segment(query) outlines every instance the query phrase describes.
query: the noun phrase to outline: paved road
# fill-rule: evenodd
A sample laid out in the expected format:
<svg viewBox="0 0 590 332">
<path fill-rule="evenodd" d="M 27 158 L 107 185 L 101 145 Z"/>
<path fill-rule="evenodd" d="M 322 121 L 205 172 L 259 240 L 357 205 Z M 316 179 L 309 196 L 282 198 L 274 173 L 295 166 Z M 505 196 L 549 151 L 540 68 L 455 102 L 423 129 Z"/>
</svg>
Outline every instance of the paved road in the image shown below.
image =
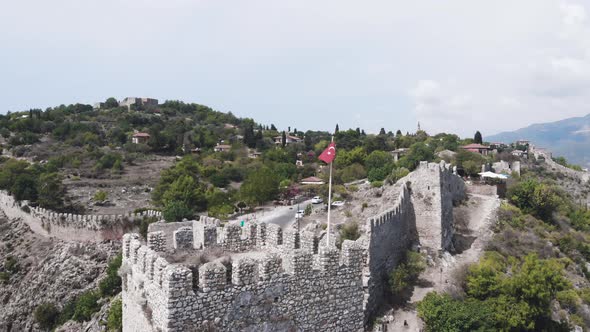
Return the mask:
<svg viewBox="0 0 590 332">
<path fill-rule="evenodd" d="M 262 211 L 258 211 L 255 213 L 247 214 L 242 216 L 229 222 L 236 222 L 253 220 L 276 224 L 280 226 L 284 229 L 292 224 L 295 220 L 295 216 L 297 209 L 297 204 L 289 206 L 265 207 Z M 299 209 L 303 209 L 309 204 L 311 204 L 311 199 L 303 202 L 299 203 Z"/>
</svg>

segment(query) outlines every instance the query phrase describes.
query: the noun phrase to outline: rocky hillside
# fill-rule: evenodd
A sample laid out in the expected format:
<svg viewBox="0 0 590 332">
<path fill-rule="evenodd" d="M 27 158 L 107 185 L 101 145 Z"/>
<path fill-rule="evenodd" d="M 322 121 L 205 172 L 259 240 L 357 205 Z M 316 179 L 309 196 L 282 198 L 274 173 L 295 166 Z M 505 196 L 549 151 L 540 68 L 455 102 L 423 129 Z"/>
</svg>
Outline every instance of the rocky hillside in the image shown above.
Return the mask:
<svg viewBox="0 0 590 332">
<path fill-rule="evenodd" d="M 35 308 L 44 303 L 54 304 L 58 310 L 64 311 L 64 306 L 85 291 L 97 288 L 98 282 L 104 278 L 106 268 L 109 261 L 120 249 L 119 242 L 112 242 L 95 244 L 69 243 L 41 237 L 33 233 L 28 226 L 18 220 L 8 220 L 4 214 L 0 212 L 0 301 L 2 305 L 0 312 L 0 331 L 43 331 L 36 323 L 34 317 Z M 82 330 L 77 324 L 67 324 L 76 327 L 70 330 Z"/>
</svg>

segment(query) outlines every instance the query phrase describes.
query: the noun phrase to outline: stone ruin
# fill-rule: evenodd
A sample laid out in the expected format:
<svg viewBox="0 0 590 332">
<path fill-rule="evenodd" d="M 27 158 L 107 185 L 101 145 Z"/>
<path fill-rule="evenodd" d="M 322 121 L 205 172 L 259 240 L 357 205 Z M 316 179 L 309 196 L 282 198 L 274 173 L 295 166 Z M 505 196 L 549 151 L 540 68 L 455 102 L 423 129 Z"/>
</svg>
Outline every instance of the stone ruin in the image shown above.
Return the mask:
<svg viewBox="0 0 590 332">
<path fill-rule="evenodd" d="M 275 224 L 249 223 L 244 226 L 229 224 L 223 226 L 219 220 L 203 217 L 198 221 L 151 224 L 145 244 L 140 241 L 138 234 L 126 234 L 123 239 L 123 329 L 127 331 L 364 331 L 386 300 L 388 274 L 395 269 L 410 248 L 418 246 L 424 251 L 435 254 L 452 249 L 453 221 L 452 206 L 465 198 L 465 185 L 447 164 L 443 163 L 423 163 L 413 172 L 398 182 L 399 194 L 394 204 L 383 212 L 367 220 L 363 235 L 356 241 L 344 240 L 341 250 L 321 244 L 316 234 L 308 230 L 282 229 Z M 221 251 L 232 257 L 230 264 L 219 260 L 206 261 L 197 266 L 170 260 L 170 255 L 198 255 L 214 250 Z"/>
</svg>

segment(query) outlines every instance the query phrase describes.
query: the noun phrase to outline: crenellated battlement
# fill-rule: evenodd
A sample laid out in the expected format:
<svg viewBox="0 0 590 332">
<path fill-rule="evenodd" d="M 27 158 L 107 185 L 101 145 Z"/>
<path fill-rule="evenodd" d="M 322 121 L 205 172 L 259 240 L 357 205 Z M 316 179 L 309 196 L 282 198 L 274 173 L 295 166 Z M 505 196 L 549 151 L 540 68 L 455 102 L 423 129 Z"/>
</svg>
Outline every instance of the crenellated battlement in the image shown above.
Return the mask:
<svg viewBox="0 0 590 332">
<path fill-rule="evenodd" d="M 267 330 L 342 331 L 361 331 L 383 302 L 389 273 L 396 268 L 408 249 L 416 244 L 435 250 L 444 249 L 452 233 L 452 204 L 465 196 L 463 183 L 450 166 L 443 162 L 439 164 L 422 162 L 417 169 L 395 184 L 393 204 L 379 214 L 368 219 L 365 225 L 365 234 L 355 241 L 344 240 L 340 249 L 321 245 L 315 232 L 308 230 L 283 229 L 276 224 L 254 223 L 224 225 L 218 219 L 203 217 L 198 221 L 150 224 L 146 245 L 141 243 L 137 234 L 127 234 L 124 238 L 124 263 L 127 273 L 123 289 L 124 312 L 123 325 L 126 331 L 177 331 L 206 330 L 251 331 Z M 194 260 L 188 259 L 186 265 L 170 263 L 163 258 L 176 252 L 190 256 L 193 252 L 201 258 L 218 251 L 226 253 L 226 257 Z"/>
<path fill-rule="evenodd" d="M 58 213 L 45 208 L 29 206 L 27 201 L 16 201 L 7 191 L 0 191 L 0 207 L 9 218 L 19 218 L 29 225 L 34 232 L 48 236 L 56 237 L 65 240 L 90 241 L 100 241 L 107 239 L 120 238 L 125 229 L 132 225 L 134 220 L 149 217 L 162 218 L 161 212 L 153 210 L 148 210 L 138 213 L 132 213 L 112 215 L 86 215 L 66 213 Z M 111 234 L 114 230 L 120 232 L 118 236 Z"/>
<path fill-rule="evenodd" d="M 228 317 L 231 313 L 235 300 L 243 306 L 259 307 L 270 293 L 273 303 L 287 314 L 299 316 L 304 321 L 308 321 L 306 330 L 317 330 L 326 323 L 335 324 L 342 318 L 344 307 L 337 301 L 347 299 L 359 307 L 362 305 L 363 292 L 361 277 L 365 259 L 365 249 L 361 243 L 347 240 L 342 244 L 342 251 L 335 248 L 320 248 L 319 253 L 315 254 L 303 249 L 296 249 L 289 253 L 278 251 L 269 252 L 257 258 L 247 257 L 238 257 L 231 262 L 231 269 L 218 260 L 200 265 L 197 270 L 181 265 L 168 263 L 158 252 L 141 243 L 137 234 L 125 234 L 123 238 L 123 263 L 128 273 L 124 290 L 124 297 L 143 297 L 141 302 L 150 307 L 154 329 L 159 328 L 163 331 L 182 331 L 189 327 L 198 329 L 209 323 L 209 317 Z M 332 294 L 331 298 L 316 298 L 316 307 L 332 307 L 333 311 L 332 318 L 322 320 L 309 314 L 302 303 L 294 304 L 294 300 L 298 299 L 307 288 L 312 303 L 316 292 L 326 292 Z M 241 317 L 240 319 L 222 320 L 216 323 L 217 327 L 224 330 L 238 325 L 251 318 Z M 356 330 L 362 329 L 362 310 L 356 314 L 356 322 L 348 321 L 351 326 L 357 326 Z M 262 297 L 257 301 L 244 301 L 244 295 Z M 219 312 L 225 310 L 225 315 Z"/>
<path fill-rule="evenodd" d="M 188 221 L 176 223 L 158 223 L 150 224 L 147 236 L 148 247 L 156 251 L 183 250 L 196 250 L 218 248 L 228 252 L 242 252 L 254 249 L 267 249 L 274 248 L 288 252 L 295 249 L 304 248 L 313 253 L 317 253 L 318 243 L 317 237 L 314 232 L 305 231 L 301 234 L 293 229 L 283 230 L 277 224 L 255 223 L 248 223 L 242 227 L 236 224 L 228 224 L 223 227 L 219 220 L 207 217 L 207 219 Z"/>
</svg>

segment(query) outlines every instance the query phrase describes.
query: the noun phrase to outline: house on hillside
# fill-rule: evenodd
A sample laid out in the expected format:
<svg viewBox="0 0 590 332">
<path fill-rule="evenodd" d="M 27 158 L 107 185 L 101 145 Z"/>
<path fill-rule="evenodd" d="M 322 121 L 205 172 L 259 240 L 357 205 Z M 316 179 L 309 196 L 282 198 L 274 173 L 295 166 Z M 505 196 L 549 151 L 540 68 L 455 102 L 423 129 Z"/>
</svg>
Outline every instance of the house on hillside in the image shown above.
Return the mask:
<svg viewBox="0 0 590 332">
<path fill-rule="evenodd" d="M 231 145 L 219 144 L 214 147 L 214 152 L 229 152 L 231 149 Z"/>
<path fill-rule="evenodd" d="M 321 179 L 317 177 L 313 176 L 311 177 L 305 178 L 300 181 L 300 184 L 305 185 L 322 185 L 326 183 Z"/>
<path fill-rule="evenodd" d="M 468 151 L 481 154 L 482 155 L 486 156 L 492 152 L 492 148 L 489 148 L 491 147 L 480 144 L 474 143 L 464 146 L 461 147 L 461 148 Z"/>
<path fill-rule="evenodd" d="M 148 133 L 138 132 L 136 133 L 134 133 L 132 137 L 132 143 L 135 144 L 147 144 L 149 140 L 150 136 Z"/>
<path fill-rule="evenodd" d="M 526 151 L 518 150 L 514 150 L 510 153 L 514 156 L 522 158 L 526 158 L 527 157 L 527 153 Z"/>
<path fill-rule="evenodd" d="M 398 162 L 399 159 L 405 155 L 406 155 L 409 150 L 410 149 L 404 148 L 399 148 L 401 149 L 397 149 L 390 152 L 393 157 L 395 162 Z"/>
<path fill-rule="evenodd" d="M 285 145 L 288 145 L 292 143 L 297 143 L 302 141 L 302 139 L 298 137 L 294 136 L 290 135 L 286 135 L 286 140 Z M 282 135 L 280 135 L 275 137 L 274 136 L 275 145 L 282 145 Z"/>
<path fill-rule="evenodd" d="M 490 143 L 490 148 L 495 149 L 504 149 L 508 147 L 508 145 L 504 143 L 500 142 L 493 142 L 495 143 Z"/>
<path fill-rule="evenodd" d="M 158 104 L 158 100 L 156 99 L 142 97 L 144 98 L 132 97 L 127 97 L 123 99 L 123 100 L 119 102 L 119 106 L 124 107 L 130 108 L 132 105 L 153 106 L 157 106 Z"/>
<path fill-rule="evenodd" d="M 235 129 L 238 127 L 234 125 L 229 123 L 225 123 L 224 126 L 225 129 Z"/>
<path fill-rule="evenodd" d="M 255 149 L 249 149 L 248 152 L 248 157 L 254 159 L 258 158 L 263 154 Z"/>
</svg>

